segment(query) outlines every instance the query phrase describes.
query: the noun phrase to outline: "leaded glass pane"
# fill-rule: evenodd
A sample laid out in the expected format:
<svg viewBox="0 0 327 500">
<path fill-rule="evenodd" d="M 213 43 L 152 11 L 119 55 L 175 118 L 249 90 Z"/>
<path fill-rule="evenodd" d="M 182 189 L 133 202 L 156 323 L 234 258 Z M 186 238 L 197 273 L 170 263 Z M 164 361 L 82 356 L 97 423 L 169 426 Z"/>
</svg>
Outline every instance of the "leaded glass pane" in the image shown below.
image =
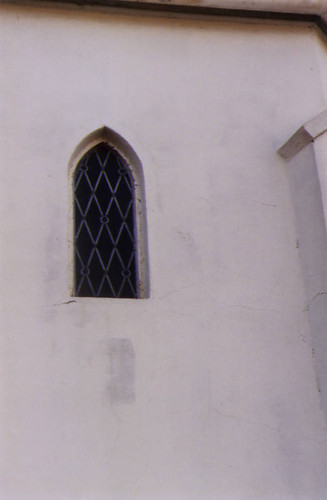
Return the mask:
<svg viewBox="0 0 327 500">
<path fill-rule="evenodd" d="M 74 192 L 74 223 L 75 275 L 74 296 L 99 297 L 135 298 L 138 296 L 137 283 L 135 225 L 134 202 L 134 186 L 132 177 L 125 162 L 116 150 L 104 143 L 100 143 L 85 154 L 76 167 L 73 184 Z"/>
</svg>

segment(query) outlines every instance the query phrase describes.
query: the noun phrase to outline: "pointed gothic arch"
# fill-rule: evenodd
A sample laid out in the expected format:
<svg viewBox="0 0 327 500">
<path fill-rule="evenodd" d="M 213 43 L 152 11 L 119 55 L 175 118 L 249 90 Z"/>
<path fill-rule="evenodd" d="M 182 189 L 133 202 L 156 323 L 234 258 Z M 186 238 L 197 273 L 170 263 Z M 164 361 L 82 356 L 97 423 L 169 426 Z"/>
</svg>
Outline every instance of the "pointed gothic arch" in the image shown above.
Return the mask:
<svg viewBox="0 0 327 500">
<path fill-rule="evenodd" d="M 149 295 L 147 247 L 144 181 L 141 162 L 127 141 L 111 129 L 104 127 L 92 133 L 80 142 L 72 155 L 70 163 L 70 173 L 72 189 L 73 272 L 72 295 L 78 297 L 145 298 Z"/>
</svg>

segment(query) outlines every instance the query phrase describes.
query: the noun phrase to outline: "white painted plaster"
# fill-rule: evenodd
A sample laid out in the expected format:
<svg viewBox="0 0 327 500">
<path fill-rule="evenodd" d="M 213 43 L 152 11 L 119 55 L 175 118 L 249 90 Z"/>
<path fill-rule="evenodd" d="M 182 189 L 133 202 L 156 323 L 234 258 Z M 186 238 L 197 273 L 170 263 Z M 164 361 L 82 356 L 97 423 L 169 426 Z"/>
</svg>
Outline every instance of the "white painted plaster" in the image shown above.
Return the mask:
<svg viewBox="0 0 327 500">
<path fill-rule="evenodd" d="M 278 150 L 281 156 L 290 161 L 289 168 L 289 175 L 297 223 L 297 229 L 305 286 L 306 290 L 317 374 L 317 381 L 322 397 L 322 404 L 327 416 L 327 371 L 326 367 L 327 347 L 326 327 L 327 319 L 327 304 L 326 300 L 327 292 L 327 169 L 327 112 L 324 111 L 305 124 Z"/>
<path fill-rule="evenodd" d="M 308 286 L 318 287 L 325 248 L 320 224 L 313 224 L 322 198 L 312 196 L 311 174 L 302 185 L 290 179 L 286 162 L 276 154 L 277 147 L 299 127 L 326 107 L 321 68 L 326 58 L 315 30 L 310 26 L 224 22 L 217 20 L 162 18 L 138 15 L 0 6 L 1 66 L 0 96 L 2 109 L 0 126 L 2 239 L 1 244 L 1 298 L 3 318 L 1 332 L 1 416 L 0 495 L 7 500 L 107 499 L 112 500 L 323 499 L 327 488 L 326 423 L 317 386 L 317 372 L 313 338 L 323 341 L 321 324 L 323 295 L 318 297 L 319 314 L 308 314 Z M 67 173 L 70 159 L 80 140 L 105 125 L 126 139 L 142 162 L 146 190 L 151 288 L 148 300 L 73 299 L 70 295 L 69 244 L 70 188 Z M 304 239 L 318 259 L 307 275 L 297 242 L 299 214 L 303 215 L 300 228 L 310 228 L 316 240 Z M 302 155 L 315 167 L 311 144 L 292 159 L 297 163 Z M 317 201 L 310 211 L 302 210 L 309 198 Z M 293 181 L 300 197 L 293 197 Z"/>
<path fill-rule="evenodd" d="M 314 144 L 314 148 L 310 150 L 314 153 L 315 163 L 318 174 L 323 208 L 323 217 L 327 222 L 327 141 L 327 137 L 325 133 L 327 129 L 327 111 L 325 110 L 299 128 L 285 144 L 279 148 L 278 153 L 287 160 L 290 160 L 311 143 Z"/>
<path fill-rule="evenodd" d="M 314 149 L 320 183 L 320 187 L 322 195 L 322 200 L 324 212 L 324 216 L 326 228 L 327 229 L 326 220 L 327 222 L 327 161 L 326 163 L 327 157 L 327 137 L 325 133 L 321 134 L 314 142 Z"/>
<path fill-rule="evenodd" d="M 314 140 L 318 138 L 321 135 L 327 130 L 327 111 L 325 110 L 324 110 L 316 117 L 307 122 L 304 126 L 304 127 Z"/>
</svg>

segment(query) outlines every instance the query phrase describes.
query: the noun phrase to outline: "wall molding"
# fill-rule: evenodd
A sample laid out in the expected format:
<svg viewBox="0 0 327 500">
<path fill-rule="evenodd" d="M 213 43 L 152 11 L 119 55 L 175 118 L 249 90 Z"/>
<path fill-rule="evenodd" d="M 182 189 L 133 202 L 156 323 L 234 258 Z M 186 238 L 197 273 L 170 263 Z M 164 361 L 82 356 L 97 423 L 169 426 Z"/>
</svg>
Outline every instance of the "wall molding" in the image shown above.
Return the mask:
<svg viewBox="0 0 327 500">
<path fill-rule="evenodd" d="M 301 127 L 286 141 L 284 145 L 279 148 L 278 152 L 284 159 L 289 160 L 292 158 L 306 146 L 311 142 L 312 142 L 325 132 L 326 132 L 327 128 L 327 110 L 325 110 Z"/>
<path fill-rule="evenodd" d="M 244 18 L 262 20 L 293 21 L 313 24 L 322 32 L 327 35 L 327 0 L 200 0 L 196 3 L 191 0 L 0 0 L 0 4 L 7 4 L 43 6 L 53 7 L 100 8 L 119 8 L 177 14 L 200 15 L 233 18 Z"/>
</svg>

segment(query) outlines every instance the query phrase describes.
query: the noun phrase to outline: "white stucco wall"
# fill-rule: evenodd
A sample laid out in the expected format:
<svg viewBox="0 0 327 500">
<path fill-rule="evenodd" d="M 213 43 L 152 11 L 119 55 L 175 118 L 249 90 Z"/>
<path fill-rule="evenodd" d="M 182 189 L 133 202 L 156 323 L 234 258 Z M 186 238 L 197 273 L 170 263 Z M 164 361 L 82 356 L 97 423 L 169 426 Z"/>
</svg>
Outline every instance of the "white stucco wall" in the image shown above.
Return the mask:
<svg viewBox="0 0 327 500">
<path fill-rule="evenodd" d="M 317 385 L 304 283 L 295 227 L 296 216 L 285 163 L 275 151 L 303 123 L 325 109 L 326 48 L 314 27 L 306 25 L 191 19 L 109 12 L 103 13 L 1 6 L 1 198 L 2 222 L 1 239 L 3 324 L 1 330 L 1 499 L 138 499 L 142 500 L 325 499 L 327 488 L 326 426 Z M 70 191 L 68 165 L 74 149 L 84 137 L 105 124 L 129 141 L 143 163 L 146 192 L 151 293 L 148 300 L 70 299 Z M 135 377 L 127 382 L 134 396 L 125 401 L 112 395 L 113 364 L 118 345 L 122 353 L 122 385 L 126 357 Z"/>
</svg>

